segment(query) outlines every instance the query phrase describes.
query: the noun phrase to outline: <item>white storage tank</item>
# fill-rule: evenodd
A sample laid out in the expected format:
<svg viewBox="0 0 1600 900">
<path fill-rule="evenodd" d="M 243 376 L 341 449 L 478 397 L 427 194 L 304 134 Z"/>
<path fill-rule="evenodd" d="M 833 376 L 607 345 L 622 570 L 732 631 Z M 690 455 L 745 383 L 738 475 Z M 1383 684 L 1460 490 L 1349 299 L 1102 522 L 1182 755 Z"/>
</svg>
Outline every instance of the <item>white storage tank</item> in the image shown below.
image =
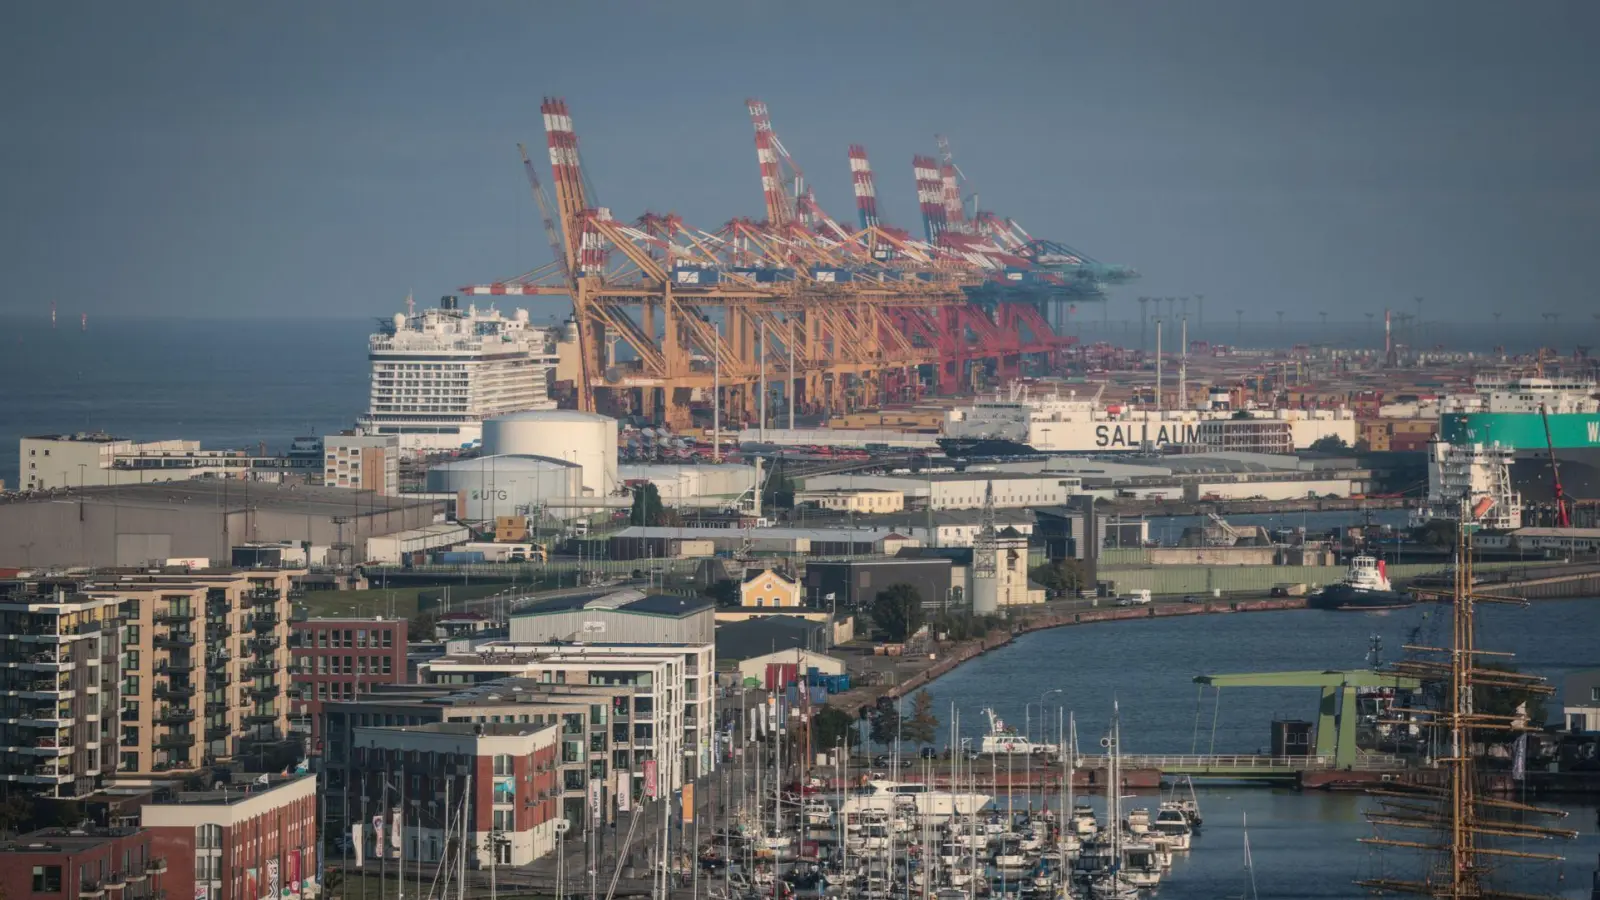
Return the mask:
<svg viewBox="0 0 1600 900">
<path fill-rule="evenodd" d="M 531 410 L 486 419 L 483 423 L 483 452 L 485 456 L 496 455 L 534 456 L 574 463 L 582 468 L 582 485 L 592 496 L 603 497 L 615 492 L 617 483 L 618 422 L 613 418 L 572 410 Z"/>
<path fill-rule="evenodd" d="M 576 463 L 532 455 L 497 455 L 450 461 L 430 468 L 427 477 L 428 493 L 448 493 L 456 496 L 460 507 L 459 515 L 467 521 L 489 521 L 498 516 L 526 515 L 548 501 L 574 501 L 583 496 L 582 468 Z M 550 514 L 559 517 L 574 515 L 578 510 L 563 507 L 550 510 Z"/>
</svg>

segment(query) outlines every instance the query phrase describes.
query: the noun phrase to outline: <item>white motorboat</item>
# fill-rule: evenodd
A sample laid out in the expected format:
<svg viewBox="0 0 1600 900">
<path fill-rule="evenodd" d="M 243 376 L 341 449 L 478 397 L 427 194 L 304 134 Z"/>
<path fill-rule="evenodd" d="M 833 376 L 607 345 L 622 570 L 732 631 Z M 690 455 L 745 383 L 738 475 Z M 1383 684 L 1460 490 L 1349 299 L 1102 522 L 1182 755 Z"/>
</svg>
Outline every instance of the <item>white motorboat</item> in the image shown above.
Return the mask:
<svg viewBox="0 0 1600 900">
<path fill-rule="evenodd" d="M 1153 888 L 1160 884 L 1163 868 L 1159 851 L 1152 842 L 1131 840 L 1122 843 L 1123 862 L 1119 873 L 1125 882 L 1139 888 Z"/>
<path fill-rule="evenodd" d="M 919 784 L 873 780 L 851 794 L 844 801 L 841 810 L 847 815 L 871 811 L 903 814 L 909 812 L 917 816 L 941 821 L 957 815 L 970 817 L 992 800 L 989 795 L 970 793 L 957 793 Z"/>
<path fill-rule="evenodd" d="M 1163 803 L 1151 828 L 1151 836 L 1172 851 L 1182 852 L 1190 849 L 1193 830 L 1188 817 L 1181 808 L 1170 808 L 1168 803 Z"/>
<path fill-rule="evenodd" d="M 1099 829 L 1093 808 L 1087 804 L 1078 804 L 1073 807 L 1069 829 L 1081 837 L 1091 837 L 1097 833 Z"/>
<path fill-rule="evenodd" d="M 1017 733 L 1015 729 L 1006 725 L 991 708 L 987 708 L 983 710 L 989 722 L 990 731 L 982 739 L 980 746 L 980 753 L 994 755 L 1055 755 L 1060 750 L 1056 744 L 1033 742 L 1028 736 Z"/>
<path fill-rule="evenodd" d="M 1124 823 L 1126 830 L 1135 837 L 1145 835 L 1150 829 L 1150 817 L 1148 809 L 1140 808 L 1129 811 Z"/>
</svg>

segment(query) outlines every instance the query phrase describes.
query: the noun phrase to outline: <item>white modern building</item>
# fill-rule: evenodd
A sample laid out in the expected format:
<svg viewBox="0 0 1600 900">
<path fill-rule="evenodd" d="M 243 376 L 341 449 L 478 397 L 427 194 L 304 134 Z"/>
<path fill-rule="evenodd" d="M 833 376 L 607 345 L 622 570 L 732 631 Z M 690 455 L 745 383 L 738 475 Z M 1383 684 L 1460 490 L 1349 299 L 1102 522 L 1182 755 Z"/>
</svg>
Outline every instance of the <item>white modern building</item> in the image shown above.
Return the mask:
<svg viewBox="0 0 1600 900">
<path fill-rule="evenodd" d="M 543 510 L 555 518 L 569 518 L 588 511 L 580 503 L 589 495 L 582 482 L 583 470 L 577 463 L 541 456 L 496 454 L 453 460 L 430 467 L 427 477 L 427 489 L 430 494 L 451 494 L 456 496 L 458 517 L 466 521 L 491 521 L 500 516 L 530 516 Z"/>
<path fill-rule="evenodd" d="M 887 491 L 901 493 L 905 504 L 940 510 L 978 509 L 984 505 L 986 493 L 992 488 L 994 508 L 1018 508 L 1061 505 L 1081 490 L 1082 478 L 1070 475 L 970 470 L 966 472 L 946 472 L 915 475 L 877 475 L 835 474 L 807 477 L 804 482 L 804 493 L 810 497 L 813 492 L 832 491 L 844 492 Z"/>
<path fill-rule="evenodd" d="M 413 452 L 441 451 L 473 446 L 482 438 L 485 418 L 521 411 L 555 408 L 550 395 L 551 374 L 556 364 L 559 329 L 532 325 L 524 308 L 505 316 L 497 309 L 459 308 L 458 297 L 443 297 L 438 308 L 412 314 L 396 313 L 390 326 L 370 337 L 371 382 L 369 410 L 357 423 L 364 434 L 397 435 L 402 450 Z"/>
<path fill-rule="evenodd" d="M 340 434 L 323 437 L 323 482 L 325 486 L 367 490 L 391 496 L 399 493 L 399 470 L 400 440 L 398 435 L 367 435 Z"/>
<path fill-rule="evenodd" d="M 604 497 L 616 493 L 618 486 L 618 421 L 601 415 L 573 410 L 556 410 L 552 409 L 523 412 L 493 417 L 483 423 L 483 452 L 487 455 L 519 455 L 545 457 L 576 465 L 581 469 L 583 487 L 589 496 Z"/>
<path fill-rule="evenodd" d="M 682 645 L 588 644 L 522 644 L 508 641 L 477 644 L 470 653 L 448 655 L 418 665 L 418 681 L 425 684 L 471 685 L 513 676 L 548 684 L 622 686 L 634 689 L 632 710 L 613 710 L 614 721 L 631 723 L 629 744 L 615 746 L 630 753 L 627 766 L 613 766 L 632 771 L 636 789 L 643 787 L 646 760 L 657 761 L 659 792 L 674 790 L 696 774 L 714 770 L 713 735 L 715 724 L 715 644 Z"/>
</svg>

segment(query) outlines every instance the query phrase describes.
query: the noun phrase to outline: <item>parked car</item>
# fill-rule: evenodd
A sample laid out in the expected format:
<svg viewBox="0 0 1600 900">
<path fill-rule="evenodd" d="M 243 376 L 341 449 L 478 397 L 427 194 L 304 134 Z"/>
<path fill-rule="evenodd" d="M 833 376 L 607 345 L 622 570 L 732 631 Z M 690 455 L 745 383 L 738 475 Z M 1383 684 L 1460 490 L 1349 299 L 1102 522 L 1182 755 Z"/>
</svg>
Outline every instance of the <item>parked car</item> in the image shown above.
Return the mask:
<svg viewBox="0 0 1600 900">
<path fill-rule="evenodd" d="M 1132 591 L 1118 598 L 1117 603 L 1118 606 L 1129 607 L 1137 605 L 1147 605 L 1152 603 L 1152 595 L 1150 590 L 1146 589 L 1141 589 Z"/>
<path fill-rule="evenodd" d="M 1187 594 L 1182 597 L 1182 602 L 1188 604 L 1198 603 L 1202 601 L 1198 596 L 1191 594 Z"/>
</svg>

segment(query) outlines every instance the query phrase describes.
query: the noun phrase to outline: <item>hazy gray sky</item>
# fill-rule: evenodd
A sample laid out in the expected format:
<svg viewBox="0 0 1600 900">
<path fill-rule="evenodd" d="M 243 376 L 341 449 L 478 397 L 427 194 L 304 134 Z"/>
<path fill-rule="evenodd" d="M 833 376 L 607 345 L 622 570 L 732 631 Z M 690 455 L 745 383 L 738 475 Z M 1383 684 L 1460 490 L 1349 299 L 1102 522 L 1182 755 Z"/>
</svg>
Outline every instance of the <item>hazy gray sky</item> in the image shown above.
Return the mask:
<svg viewBox="0 0 1600 900">
<path fill-rule="evenodd" d="M 745 96 L 767 100 L 777 130 L 834 216 L 854 221 L 846 145 L 869 147 L 886 220 L 920 231 L 909 160 L 943 133 L 986 206 L 1102 259 L 1136 266 L 1145 276 L 1117 296 L 1205 294 L 1221 308 L 1327 310 L 1346 319 L 1424 294 L 1430 314 L 1486 319 L 1490 310 L 1588 312 L 1600 280 L 1600 75 L 1593 51 L 1600 5 L 1589 2 L 1011 2 L 469 2 L 11 3 L 0 9 L 0 312 L 43 311 L 51 299 L 92 313 L 341 316 L 389 314 L 412 288 L 421 299 L 532 268 L 550 258 L 513 144 L 541 145 L 540 96 L 567 97 L 599 198 L 620 217 L 669 210 L 706 229 L 763 210 Z"/>
</svg>

